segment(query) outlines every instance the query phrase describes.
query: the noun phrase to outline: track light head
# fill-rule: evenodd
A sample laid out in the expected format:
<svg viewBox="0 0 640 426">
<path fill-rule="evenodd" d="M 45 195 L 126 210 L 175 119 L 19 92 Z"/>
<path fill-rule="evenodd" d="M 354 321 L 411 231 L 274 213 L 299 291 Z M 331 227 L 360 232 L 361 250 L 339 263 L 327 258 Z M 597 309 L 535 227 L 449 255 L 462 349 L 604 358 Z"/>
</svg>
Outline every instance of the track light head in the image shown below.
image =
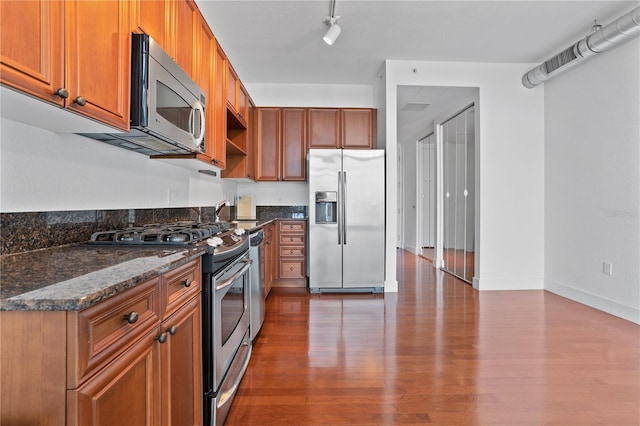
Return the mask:
<svg viewBox="0 0 640 426">
<path fill-rule="evenodd" d="M 341 27 L 337 23 L 337 19 L 340 17 L 332 17 L 327 17 L 326 23 L 329 27 L 329 28 L 323 38 L 324 42 L 329 45 L 333 45 L 339 36 L 341 32 Z"/>
</svg>

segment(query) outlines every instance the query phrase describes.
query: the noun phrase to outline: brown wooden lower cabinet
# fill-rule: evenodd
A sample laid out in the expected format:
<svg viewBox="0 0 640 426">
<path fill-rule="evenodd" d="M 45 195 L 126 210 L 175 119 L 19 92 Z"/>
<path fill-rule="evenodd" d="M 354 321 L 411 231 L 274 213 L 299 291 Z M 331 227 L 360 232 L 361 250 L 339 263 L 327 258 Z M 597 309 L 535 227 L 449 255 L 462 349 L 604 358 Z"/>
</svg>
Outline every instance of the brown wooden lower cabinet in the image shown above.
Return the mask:
<svg viewBox="0 0 640 426">
<path fill-rule="evenodd" d="M 69 390 L 67 394 L 68 417 L 66 425 L 122 425 L 143 426 L 153 424 L 160 424 L 159 399 L 160 385 L 160 345 L 156 340 L 158 330 L 154 329 L 137 342 L 123 354 L 77 389 Z"/>
<path fill-rule="evenodd" d="M 202 387 L 200 259 L 197 259 L 81 311 L 0 311 L 0 337 L 3 346 L 0 353 L 2 405 L 0 424 L 69 425 L 141 425 L 202 425 Z"/>
<path fill-rule="evenodd" d="M 279 220 L 277 223 L 277 257 L 275 261 L 276 269 L 277 273 L 276 280 L 273 285 L 277 287 L 306 287 L 306 220 Z"/>
<path fill-rule="evenodd" d="M 274 272 L 276 255 L 275 250 L 276 246 L 274 238 L 275 230 L 275 225 L 273 221 L 264 227 L 264 253 L 265 265 L 264 272 L 265 288 L 264 292 L 266 298 L 272 288 L 275 276 Z"/>
</svg>

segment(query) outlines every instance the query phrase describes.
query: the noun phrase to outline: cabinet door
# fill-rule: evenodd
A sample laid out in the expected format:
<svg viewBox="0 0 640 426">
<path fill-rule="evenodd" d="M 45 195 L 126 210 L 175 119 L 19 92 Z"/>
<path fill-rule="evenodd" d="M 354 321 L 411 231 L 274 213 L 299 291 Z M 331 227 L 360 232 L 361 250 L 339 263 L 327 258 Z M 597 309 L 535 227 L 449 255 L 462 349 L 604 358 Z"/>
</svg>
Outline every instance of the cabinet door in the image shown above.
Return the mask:
<svg viewBox="0 0 640 426">
<path fill-rule="evenodd" d="M 160 46 L 166 51 L 170 51 L 171 34 L 170 19 L 172 15 L 172 2 L 169 0 L 138 0 L 131 2 L 132 8 L 131 12 L 132 16 L 132 27 L 136 33 L 143 33 L 149 35 Z"/>
<path fill-rule="evenodd" d="M 161 331 L 167 334 L 167 339 L 161 346 L 161 355 L 162 411 L 162 425 L 189 426 L 201 424 L 203 414 L 202 379 L 201 300 L 200 296 L 196 296 L 183 306 L 170 317 L 162 323 Z"/>
<path fill-rule="evenodd" d="M 340 135 L 339 128 L 340 110 L 329 108 L 310 108 L 308 111 L 308 138 L 309 148 L 339 148 L 339 139 Z"/>
<path fill-rule="evenodd" d="M 159 414 L 160 410 L 160 393 L 159 344 L 155 340 L 158 333 L 157 327 L 141 339 L 123 354 L 76 390 L 69 390 L 67 396 L 68 425 L 89 426 L 117 426 L 121 425 L 144 426 L 160 424 Z"/>
<path fill-rule="evenodd" d="M 306 181 L 306 118 L 305 109 L 299 108 L 282 108 L 282 161 L 281 174 L 282 180 L 289 181 Z"/>
<path fill-rule="evenodd" d="M 375 117 L 376 109 L 343 109 L 341 112 L 341 147 L 346 149 L 355 148 L 362 148 L 369 149 L 373 148 L 376 122 Z"/>
<path fill-rule="evenodd" d="M 230 63 L 227 63 L 227 105 L 234 113 L 238 113 L 238 78 L 233 68 Z"/>
<path fill-rule="evenodd" d="M 215 69 L 214 65 L 215 57 L 215 46 L 216 42 L 214 36 L 206 22 L 202 16 L 198 13 L 198 23 L 197 28 L 198 32 L 197 43 L 198 48 L 196 56 L 197 72 L 197 77 L 196 82 L 206 95 L 205 110 L 206 118 L 205 145 L 205 154 L 202 159 L 208 162 L 212 162 L 213 157 L 215 150 L 215 110 L 214 103 Z"/>
<path fill-rule="evenodd" d="M 255 181 L 255 169 L 256 147 L 256 133 L 257 129 L 256 122 L 256 108 L 249 100 L 247 120 L 247 130 L 248 134 L 247 143 L 246 172 L 246 177 Z"/>
<path fill-rule="evenodd" d="M 129 14 L 129 3 L 120 1 L 88 1 L 76 0 L 65 2 L 66 67 L 69 96 L 67 100 L 67 107 L 79 113 L 125 130 L 129 129 L 130 89 L 130 59 L 131 44 Z"/>
<path fill-rule="evenodd" d="M 2 83 L 37 97 L 62 106 L 65 100 L 54 93 L 64 85 L 63 9 L 60 1 L 50 0 L 41 1 L 0 1 L 0 74 Z"/>
<path fill-rule="evenodd" d="M 275 181 L 279 180 L 280 154 L 280 116 L 281 112 L 280 108 L 257 108 L 257 133 L 256 156 L 256 181 Z"/>
<path fill-rule="evenodd" d="M 237 94 L 238 100 L 237 104 L 238 108 L 238 115 L 242 120 L 243 118 L 246 124 L 248 113 L 248 95 L 245 88 L 238 82 L 238 89 Z"/>
<path fill-rule="evenodd" d="M 196 62 L 194 53 L 196 46 L 195 42 L 197 31 L 199 10 L 193 0 L 175 0 L 175 13 L 174 36 L 175 44 L 172 54 L 178 64 L 192 79 L 196 80 L 195 72 Z"/>
<path fill-rule="evenodd" d="M 226 82 L 225 78 L 226 70 L 226 57 L 220 45 L 216 42 L 215 46 L 214 61 L 214 73 L 213 102 L 208 102 L 210 108 L 213 108 L 214 119 L 212 132 L 208 132 L 213 135 L 213 163 L 220 168 L 225 168 L 226 152 Z"/>
<path fill-rule="evenodd" d="M 265 250 L 265 266 L 264 270 L 265 288 L 265 298 L 267 297 L 272 287 L 275 276 L 274 272 L 275 262 L 275 246 L 273 237 L 275 225 L 271 223 L 264 228 L 265 232 L 264 246 Z"/>
</svg>

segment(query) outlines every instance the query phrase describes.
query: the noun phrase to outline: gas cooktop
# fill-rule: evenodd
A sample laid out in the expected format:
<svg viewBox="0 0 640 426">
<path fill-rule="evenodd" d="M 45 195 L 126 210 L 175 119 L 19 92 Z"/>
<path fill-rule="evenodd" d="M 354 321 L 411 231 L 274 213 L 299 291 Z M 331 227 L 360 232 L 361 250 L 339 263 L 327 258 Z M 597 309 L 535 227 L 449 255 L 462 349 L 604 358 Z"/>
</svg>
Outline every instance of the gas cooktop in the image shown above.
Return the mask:
<svg viewBox="0 0 640 426">
<path fill-rule="evenodd" d="M 116 245 L 171 245 L 186 246 L 195 244 L 223 234 L 229 232 L 230 226 L 228 222 L 201 223 L 197 222 L 175 222 L 177 223 L 159 224 L 151 224 L 97 232 L 92 234 L 89 244 Z"/>
</svg>

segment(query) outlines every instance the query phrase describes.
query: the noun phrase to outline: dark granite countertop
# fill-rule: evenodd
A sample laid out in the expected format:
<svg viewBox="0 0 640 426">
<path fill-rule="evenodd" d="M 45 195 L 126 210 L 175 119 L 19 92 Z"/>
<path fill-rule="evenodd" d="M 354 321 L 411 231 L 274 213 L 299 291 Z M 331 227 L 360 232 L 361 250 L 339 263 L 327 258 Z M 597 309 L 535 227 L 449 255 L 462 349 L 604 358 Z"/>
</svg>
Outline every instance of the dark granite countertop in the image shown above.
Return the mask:
<svg viewBox="0 0 640 426">
<path fill-rule="evenodd" d="M 0 283 L 0 310 L 80 310 L 110 297 L 200 256 L 206 252 L 207 247 L 165 247 L 161 248 L 70 245 L 22 253 L 1 256 Z"/>
</svg>

